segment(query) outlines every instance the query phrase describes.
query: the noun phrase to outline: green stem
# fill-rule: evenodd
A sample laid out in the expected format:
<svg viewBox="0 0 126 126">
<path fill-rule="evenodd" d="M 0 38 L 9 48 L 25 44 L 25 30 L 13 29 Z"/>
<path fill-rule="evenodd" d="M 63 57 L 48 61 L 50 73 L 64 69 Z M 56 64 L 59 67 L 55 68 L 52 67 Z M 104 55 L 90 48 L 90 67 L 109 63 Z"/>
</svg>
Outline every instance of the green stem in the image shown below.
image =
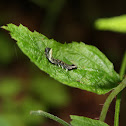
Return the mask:
<svg viewBox="0 0 126 126">
<path fill-rule="evenodd" d="M 114 126 L 119 126 L 119 114 L 120 110 L 121 96 L 122 92 L 120 92 L 117 96 L 116 100 L 115 111 L 114 124 Z M 126 67 L 126 53 L 125 51 L 124 55 L 121 67 L 120 72 L 120 80 L 122 80 L 125 73 Z"/>
<path fill-rule="evenodd" d="M 65 126 L 71 126 L 71 125 L 59 118 L 58 117 L 46 112 L 42 111 L 43 110 L 40 110 L 36 111 L 31 111 L 30 114 L 39 115 L 41 115 L 56 121 Z"/>
<path fill-rule="evenodd" d="M 120 79 L 122 80 L 124 75 L 126 71 L 126 53 L 125 51 L 124 55 L 121 67 L 120 71 L 119 75 L 120 73 Z"/>
<path fill-rule="evenodd" d="M 103 108 L 100 115 L 100 119 L 98 120 L 103 121 L 104 121 L 109 107 L 110 105 L 110 104 L 117 94 L 121 91 L 126 87 L 126 78 L 124 78 L 124 80 L 113 90 L 106 100 L 103 106 Z"/>
<path fill-rule="evenodd" d="M 117 95 L 116 100 L 115 111 L 114 122 L 114 126 L 119 126 L 119 116 L 120 110 L 121 96 L 122 92 L 121 92 Z"/>
</svg>

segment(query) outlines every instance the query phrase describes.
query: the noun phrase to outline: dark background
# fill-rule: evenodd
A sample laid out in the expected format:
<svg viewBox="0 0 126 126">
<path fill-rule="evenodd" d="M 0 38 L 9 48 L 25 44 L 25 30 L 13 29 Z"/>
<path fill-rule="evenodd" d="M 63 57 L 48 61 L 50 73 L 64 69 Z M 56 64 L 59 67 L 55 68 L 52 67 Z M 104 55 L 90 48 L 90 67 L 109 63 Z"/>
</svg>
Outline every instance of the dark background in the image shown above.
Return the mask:
<svg viewBox="0 0 126 126">
<path fill-rule="evenodd" d="M 66 121 L 70 123 L 70 119 L 69 115 L 75 115 L 84 116 L 92 118 L 99 118 L 100 113 L 104 102 L 109 93 L 105 95 L 97 95 L 93 93 L 69 87 L 58 82 L 51 78 L 45 73 L 41 71 L 32 63 L 29 60 L 20 50 L 17 46 L 15 41 L 11 39 L 7 31 L 1 29 L 0 32 L 0 126 L 54 126 L 59 124 L 51 120 L 34 116 L 29 115 L 30 110 L 37 110 L 41 109 L 56 115 Z M 104 1 L 98 0 L 35 0 L 0 0 L 0 26 L 5 25 L 9 23 L 13 23 L 17 25 L 22 24 L 27 27 L 32 31 L 36 30 L 49 38 L 52 38 L 62 43 L 75 41 L 79 42 L 81 41 L 87 44 L 96 46 L 98 48 L 105 54 L 114 65 L 115 70 L 119 72 L 123 55 L 126 45 L 126 34 L 117 33 L 108 31 L 99 31 L 94 28 L 94 23 L 96 19 L 100 18 L 118 16 L 126 13 L 126 0 L 108 0 Z M 120 126 L 125 126 L 126 108 L 126 101 L 125 90 L 123 93 L 121 108 L 120 119 Z M 109 125 L 113 126 L 115 98 L 109 109 L 106 121 Z"/>
</svg>

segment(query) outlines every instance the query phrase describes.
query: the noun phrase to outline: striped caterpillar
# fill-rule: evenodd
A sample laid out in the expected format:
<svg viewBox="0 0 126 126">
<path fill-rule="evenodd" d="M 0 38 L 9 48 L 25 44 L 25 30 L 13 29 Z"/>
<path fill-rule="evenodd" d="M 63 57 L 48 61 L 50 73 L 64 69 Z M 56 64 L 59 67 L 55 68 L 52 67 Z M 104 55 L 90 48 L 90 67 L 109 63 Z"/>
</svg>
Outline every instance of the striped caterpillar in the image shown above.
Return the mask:
<svg viewBox="0 0 126 126">
<path fill-rule="evenodd" d="M 45 53 L 46 57 L 49 61 L 50 62 L 55 65 L 59 65 L 58 66 L 63 68 L 61 69 L 66 69 L 66 71 L 74 69 L 78 68 L 77 67 L 77 66 L 73 64 L 71 65 L 69 65 L 65 63 L 64 62 L 57 59 L 54 59 L 52 56 L 52 49 L 47 47 L 46 49 L 45 47 Z"/>
</svg>

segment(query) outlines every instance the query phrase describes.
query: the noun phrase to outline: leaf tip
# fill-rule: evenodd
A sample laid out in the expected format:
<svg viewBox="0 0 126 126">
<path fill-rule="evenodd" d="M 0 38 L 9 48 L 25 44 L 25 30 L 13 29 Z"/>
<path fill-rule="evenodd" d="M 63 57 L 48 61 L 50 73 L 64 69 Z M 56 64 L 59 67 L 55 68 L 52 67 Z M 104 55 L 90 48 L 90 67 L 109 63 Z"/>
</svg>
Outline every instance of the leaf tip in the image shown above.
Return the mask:
<svg viewBox="0 0 126 126">
<path fill-rule="evenodd" d="M 7 29 L 7 26 L 0 26 L 0 28 L 5 29 Z"/>
<path fill-rule="evenodd" d="M 8 24 L 7 25 L 7 26 L 4 25 L 0 27 L 1 28 L 7 30 L 9 30 L 9 26 L 13 25 L 15 24 L 10 23 Z"/>
</svg>

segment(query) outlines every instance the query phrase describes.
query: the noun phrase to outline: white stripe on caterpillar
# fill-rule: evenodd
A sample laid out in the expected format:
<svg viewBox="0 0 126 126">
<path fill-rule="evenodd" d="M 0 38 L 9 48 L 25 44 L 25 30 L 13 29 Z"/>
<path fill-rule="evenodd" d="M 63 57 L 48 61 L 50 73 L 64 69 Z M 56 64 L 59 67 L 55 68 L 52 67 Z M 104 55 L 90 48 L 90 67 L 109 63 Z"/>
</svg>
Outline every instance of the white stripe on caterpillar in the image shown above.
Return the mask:
<svg viewBox="0 0 126 126">
<path fill-rule="evenodd" d="M 50 62 L 53 64 L 58 65 L 60 67 L 62 67 L 62 69 L 66 69 L 66 71 L 74 69 L 78 68 L 77 67 L 77 66 L 73 64 L 71 65 L 69 65 L 65 63 L 64 62 L 57 59 L 54 59 L 52 56 L 52 49 L 47 47 L 46 49 L 45 47 L 45 53 L 46 57 L 49 61 Z"/>
</svg>

